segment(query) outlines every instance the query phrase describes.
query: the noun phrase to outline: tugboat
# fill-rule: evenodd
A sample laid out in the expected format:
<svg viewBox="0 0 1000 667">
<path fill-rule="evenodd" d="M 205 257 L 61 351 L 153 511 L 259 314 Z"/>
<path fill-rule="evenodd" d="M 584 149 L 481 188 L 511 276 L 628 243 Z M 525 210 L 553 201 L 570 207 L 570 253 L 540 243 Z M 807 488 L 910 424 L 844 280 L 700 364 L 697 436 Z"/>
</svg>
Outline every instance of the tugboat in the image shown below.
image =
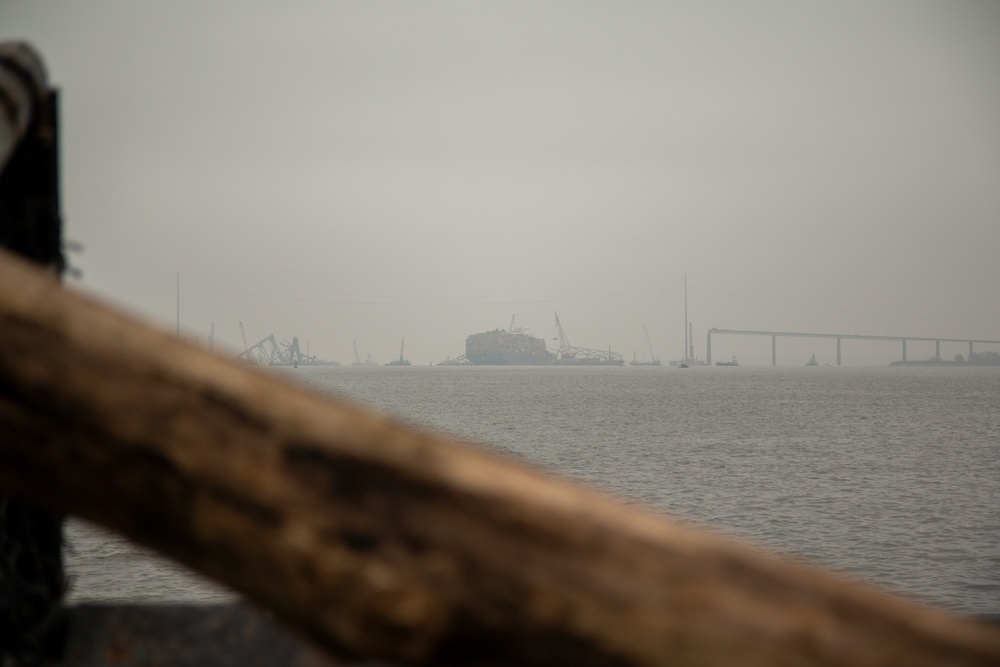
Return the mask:
<svg viewBox="0 0 1000 667">
<path fill-rule="evenodd" d="M 815 352 L 813 352 L 812 356 L 806 364 L 808 366 L 819 366 L 818 362 L 816 358 Z"/>
</svg>

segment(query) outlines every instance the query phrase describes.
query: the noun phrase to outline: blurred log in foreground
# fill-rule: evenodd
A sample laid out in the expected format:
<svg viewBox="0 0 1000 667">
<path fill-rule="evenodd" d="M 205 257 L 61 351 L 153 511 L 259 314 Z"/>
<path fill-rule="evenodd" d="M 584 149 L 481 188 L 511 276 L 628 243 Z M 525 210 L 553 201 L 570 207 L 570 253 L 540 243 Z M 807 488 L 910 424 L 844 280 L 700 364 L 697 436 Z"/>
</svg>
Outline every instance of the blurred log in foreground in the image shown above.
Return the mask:
<svg viewBox="0 0 1000 667">
<path fill-rule="evenodd" d="M 52 510 L 70 512 L 106 526 L 225 583 L 336 655 L 369 656 L 412 664 L 629 665 L 1000 665 L 1000 635 L 995 628 L 938 613 L 812 568 L 779 559 L 641 511 L 455 442 L 410 430 L 377 415 L 331 401 L 182 343 L 61 287 L 56 280 L 8 254 L 1 254 L 0 273 L 0 487 L 23 494 Z"/>
<path fill-rule="evenodd" d="M 264 616 L 241 605 L 111 605 L 85 604 L 70 608 L 67 612 L 68 638 L 64 656 L 59 664 L 75 667 L 210 667 L 216 665 L 230 665 L 242 667 L 381 667 L 374 664 L 346 663 L 332 659 L 283 632 Z"/>
<path fill-rule="evenodd" d="M 808 569 L 779 562 L 705 534 L 699 534 L 458 445 L 403 429 L 371 415 L 327 402 L 192 350 L 64 291 L 6 256 L 1 256 L 0 275 L 0 484 L 59 512 L 71 511 L 118 530 L 238 589 L 335 653 L 389 657 L 414 663 L 629 664 L 987 664 L 998 661 L 995 632 L 921 609 Z M 11 42 L 0 46 L 0 243 L 58 272 L 64 267 L 60 237 L 55 91 L 49 89 L 40 57 L 26 44 Z M 0 662 L 8 663 L 6 649 L 32 655 L 45 638 L 62 588 L 57 521 L 13 500 L 0 499 Z M 181 644 L 192 642 L 186 630 L 205 622 L 239 641 L 260 626 L 237 610 L 160 610 L 144 615 L 133 609 L 76 609 L 71 615 L 70 661 L 123 661 L 125 648 L 137 664 L 175 660 L 169 638 L 148 647 L 135 637 L 127 647 L 87 643 L 153 624 Z M 266 629 L 252 635 L 279 653 L 255 658 L 288 662 L 296 647 L 279 643 Z M 192 665 L 224 653 L 228 662 L 248 660 L 222 641 L 207 644 Z"/>
<path fill-rule="evenodd" d="M 39 54 L 24 42 L 2 42 L 0 46 L 0 245 L 57 274 L 65 267 L 62 244 L 58 180 L 57 92 L 48 85 L 46 72 Z M 62 517 L 38 509 L 20 498 L 0 493 L 0 664 L 23 664 L 43 658 L 47 647 L 58 645 L 60 609 L 65 588 L 62 560 Z"/>
</svg>

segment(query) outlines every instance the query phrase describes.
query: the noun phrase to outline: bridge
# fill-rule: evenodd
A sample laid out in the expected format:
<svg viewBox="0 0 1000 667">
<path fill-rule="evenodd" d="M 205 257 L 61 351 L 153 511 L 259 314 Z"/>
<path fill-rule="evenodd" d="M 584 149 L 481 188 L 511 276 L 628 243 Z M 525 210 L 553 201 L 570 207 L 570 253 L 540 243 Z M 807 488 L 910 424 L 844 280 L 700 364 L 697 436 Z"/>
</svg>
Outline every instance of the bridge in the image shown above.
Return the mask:
<svg viewBox="0 0 1000 667">
<path fill-rule="evenodd" d="M 974 344 L 983 344 L 1000 345 L 1000 340 L 988 340 L 902 336 L 890 336 L 826 333 L 810 333 L 779 331 L 764 331 L 742 330 L 712 328 L 707 331 L 706 363 L 712 365 L 712 336 L 724 334 L 731 335 L 770 336 L 772 344 L 772 366 L 776 366 L 777 342 L 777 337 L 836 339 L 837 347 L 837 366 L 842 365 L 842 339 L 863 340 L 896 341 L 901 343 L 902 361 L 907 361 L 907 341 L 935 341 L 935 359 L 940 360 L 940 344 L 944 342 L 968 344 L 968 359 L 972 358 Z"/>
</svg>

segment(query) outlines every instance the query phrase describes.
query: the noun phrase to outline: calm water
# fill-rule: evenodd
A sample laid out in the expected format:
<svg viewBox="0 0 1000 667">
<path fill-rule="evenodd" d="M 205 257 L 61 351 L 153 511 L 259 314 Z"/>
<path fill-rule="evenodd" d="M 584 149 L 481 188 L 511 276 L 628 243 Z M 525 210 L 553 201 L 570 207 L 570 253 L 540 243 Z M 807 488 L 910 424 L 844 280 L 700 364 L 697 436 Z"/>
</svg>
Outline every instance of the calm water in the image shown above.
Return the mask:
<svg viewBox="0 0 1000 667">
<path fill-rule="evenodd" d="M 670 368 L 306 367 L 270 371 L 295 378 L 326 395 L 346 397 L 419 426 L 448 433 L 653 508 L 877 584 L 892 591 L 960 613 L 1000 615 L 1000 368 Z M 72 597 L 78 600 L 213 600 L 228 594 L 171 565 L 82 523 L 71 524 L 69 568 L 75 582 Z"/>
</svg>

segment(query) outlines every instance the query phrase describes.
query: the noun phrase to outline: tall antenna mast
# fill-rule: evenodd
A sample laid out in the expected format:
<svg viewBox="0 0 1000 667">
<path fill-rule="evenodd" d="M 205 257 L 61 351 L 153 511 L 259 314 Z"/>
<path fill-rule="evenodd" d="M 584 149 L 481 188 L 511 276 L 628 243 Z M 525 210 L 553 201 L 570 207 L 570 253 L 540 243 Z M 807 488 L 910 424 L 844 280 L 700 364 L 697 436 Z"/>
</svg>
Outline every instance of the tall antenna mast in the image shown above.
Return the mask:
<svg viewBox="0 0 1000 667">
<path fill-rule="evenodd" d="M 682 357 L 683 360 L 687 360 L 689 355 L 689 337 L 688 314 L 687 276 L 685 273 L 684 280 L 684 330 L 685 334 L 684 353 Z"/>
</svg>

